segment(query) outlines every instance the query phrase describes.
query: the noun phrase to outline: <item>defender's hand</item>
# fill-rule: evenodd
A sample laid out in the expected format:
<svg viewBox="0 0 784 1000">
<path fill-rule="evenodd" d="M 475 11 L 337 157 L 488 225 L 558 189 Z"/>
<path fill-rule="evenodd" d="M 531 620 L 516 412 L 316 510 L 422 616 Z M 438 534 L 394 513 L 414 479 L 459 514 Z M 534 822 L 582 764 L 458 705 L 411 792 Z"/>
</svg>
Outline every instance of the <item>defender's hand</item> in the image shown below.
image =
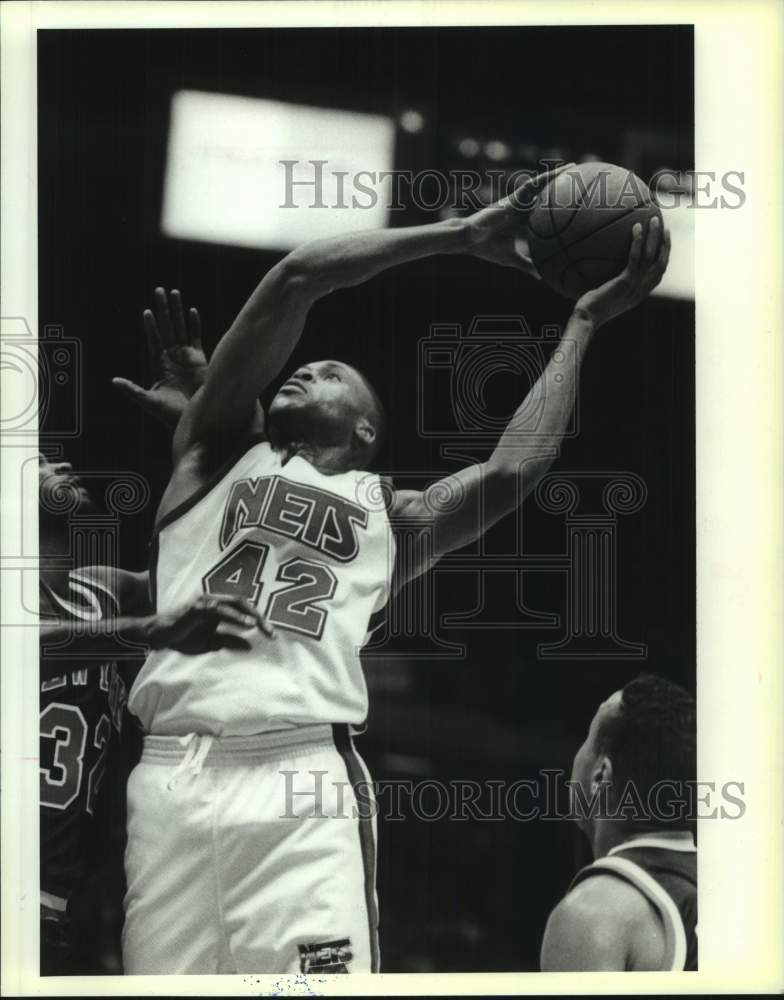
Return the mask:
<svg viewBox="0 0 784 1000">
<path fill-rule="evenodd" d="M 595 289 L 584 294 L 576 303 L 575 310 L 585 312 L 598 327 L 639 304 L 659 283 L 667 268 L 671 244 L 669 231 L 662 226 L 659 219 L 654 217 L 648 225 L 645 234 L 640 223 L 635 224 L 632 231 L 632 241 L 627 264 L 621 274 Z"/>
<path fill-rule="evenodd" d="M 206 376 L 207 360 L 202 346 L 200 317 L 197 308 L 188 309 L 187 323 L 179 290 L 172 290 L 168 299 L 164 288 L 157 287 L 154 296 L 154 311 L 144 310 L 143 319 L 151 365 L 155 380 L 149 390 L 125 378 L 113 378 L 113 384 L 146 411 L 172 428 L 176 425 L 188 401 L 204 382 Z"/>
<path fill-rule="evenodd" d="M 189 605 L 175 611 L 159 613 L 150 617 L 145 625 L 145 640 L 152 649 L 171 648 L 183 653 L 193 655 L 221 649 L 247 650 L 252 648 L 248 638 L 241 633 L 257 628 L 272 640 L 275 636 L 273 628 L 257 608 L 248 601 L 233 597 L 211 596 L 203 595 Z"/>
<path fill-rule="evenodd" d="M 568 163 L 557 168 L 523 180 L 510 195 L 470 216 L 467 221 L 470 254 L 500 265 L 513 267 L 540 280 L 540 276 L 528 254 L 528 246 L 524 236 L 526 218 L 535 205 L 537 197 L 550 181 L 574 163 Z"/>
</svg>

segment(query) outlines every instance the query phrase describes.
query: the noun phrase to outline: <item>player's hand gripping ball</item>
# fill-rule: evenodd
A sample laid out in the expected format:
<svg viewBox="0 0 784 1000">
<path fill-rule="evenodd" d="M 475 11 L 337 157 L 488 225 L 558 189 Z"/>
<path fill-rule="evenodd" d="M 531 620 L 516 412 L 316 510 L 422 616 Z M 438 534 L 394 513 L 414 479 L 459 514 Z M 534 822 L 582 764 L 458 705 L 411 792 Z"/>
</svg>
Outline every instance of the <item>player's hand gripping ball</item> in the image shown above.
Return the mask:
<svg viewBox="0 0 784 1000">
<path fill-rule="evenodd" d="M 619 275 L 626 266 L 632 240 L 633 227 L 639 222 L 646 231 L 649 221 L 656 217 L 662 226 L 661 212 L 646 184 L 627 168 L 605 163 L 593 162 L 570 166 L 558 174 L 540 193 L 536 204 L 527 219 L 527 239 L 530 255 L 537 270 L 546 283 L 561 295 L 573 299 Z"/>
</svg>

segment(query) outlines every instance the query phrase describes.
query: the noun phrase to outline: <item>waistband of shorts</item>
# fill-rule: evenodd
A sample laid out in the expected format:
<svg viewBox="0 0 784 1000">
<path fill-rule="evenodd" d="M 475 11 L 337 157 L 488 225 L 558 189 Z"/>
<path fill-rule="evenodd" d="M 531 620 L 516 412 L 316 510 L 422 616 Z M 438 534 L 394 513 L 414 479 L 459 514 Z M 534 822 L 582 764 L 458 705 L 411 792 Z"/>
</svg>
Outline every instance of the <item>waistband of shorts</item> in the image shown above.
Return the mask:
<svg viewBox="0 0 784 1000">
<path fill-rule="evenodd" d="M 284 759 L 302 755 L 319 746 L 336 747 L 336 742 L 348 737 L 348 725 L 320 724 L 245 736 L 229 736 L 225 737 L 193 733 L 182 737 L 145 734 L 141 759 L 142 763 L 171 765 L 183 761 L 194 743 L 209 742 L 209 747 L 203 760 L 204 766 L 234 765 L 260 763 Z"/>
</svg>

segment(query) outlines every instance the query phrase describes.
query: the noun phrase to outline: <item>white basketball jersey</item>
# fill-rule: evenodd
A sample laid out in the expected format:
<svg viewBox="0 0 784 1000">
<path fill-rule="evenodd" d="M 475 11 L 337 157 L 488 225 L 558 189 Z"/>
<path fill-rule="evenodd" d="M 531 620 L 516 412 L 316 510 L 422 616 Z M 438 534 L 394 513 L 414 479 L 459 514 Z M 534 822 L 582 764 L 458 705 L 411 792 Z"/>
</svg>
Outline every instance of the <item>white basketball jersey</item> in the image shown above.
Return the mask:
<svg viewBox="0 0 784 1000">
<path fill-rule="evenodd" d="M 275 627 L 276 637 L 270 640 L 257 629 L 244 633 L 253 644 L 249 652 L 224 650 L 193 656 L 166 649 L 151 652 L 131 689 L 128 706 L 149 733 L 180 736 L 193 732 L 227 736 L 240 736 L 310 724 L 337 723 L 361 724 L 367 715 L 367 691 L 358 653 L 367 638 L 371 616 L 386 605 L 394 559 L 394 544 L 378 475 L 357 471 L 325 476 L 299 455 L 284 463 L 267 441 L 254 444 L 212 483 L 160 521 L 154 538 L 151 579 L 157 611 L 174 610 L 204 593 L 234 595 L 252 599 Z"/>
</svg>

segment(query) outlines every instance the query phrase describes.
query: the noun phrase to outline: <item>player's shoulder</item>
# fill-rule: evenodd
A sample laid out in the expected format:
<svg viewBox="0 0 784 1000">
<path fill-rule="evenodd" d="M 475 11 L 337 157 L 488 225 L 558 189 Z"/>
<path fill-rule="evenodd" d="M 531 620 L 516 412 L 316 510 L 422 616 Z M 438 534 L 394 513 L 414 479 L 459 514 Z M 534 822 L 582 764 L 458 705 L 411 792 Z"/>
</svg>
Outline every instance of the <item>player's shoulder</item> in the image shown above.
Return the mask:
<svg viewBox="0 0 784 1000">
<path fill-rule="evenodd" d="M 234 438 L 216 437 L 194 441 L 177 456 L 171 476 L 158 507 L 155 530 L 159 531 L 166 525 L 179 518 L 209 493 L 255 448 L 254 455 L 258 459 L 259 447 L 266 452 L 271 452 L 271 445 L 264 431 L 253 429 Z"/>
<path fill-rule="evenodd" d="M 597 872 L 574 886 L 553 910 L 547 924 L 542 950 L 542 968 L 546 970 L 586 968 L 621 969 L 626 967 L 633 940 L 641 922 L 650 919 L 650 909 L 645 899 L 637 889 L 612 874 Z"/>
<path fill-rule="evenodd" d="M 562 901 L 573 914 L 591 913 L 602 919 L 615 920 L 619 917 L 629 917 L 646 912 L 646 900 L 634 886 L 610 872 L 603 871 L 599 868 L 580 881 L 568 892 Z"/>
<path fill-rule="evenodd" d="M 617 931 L 617 924 L 641 911 L 646 901 L 636 889 L 610 873 L 596 873 L 575 885 L 563 898 L 553 912 L 552 916 L 557 924 L 568 930 L 583 930 L 587 932 L 592 929 L 599 934 L 604 933 L 609 926 Z"/>
</svg>

